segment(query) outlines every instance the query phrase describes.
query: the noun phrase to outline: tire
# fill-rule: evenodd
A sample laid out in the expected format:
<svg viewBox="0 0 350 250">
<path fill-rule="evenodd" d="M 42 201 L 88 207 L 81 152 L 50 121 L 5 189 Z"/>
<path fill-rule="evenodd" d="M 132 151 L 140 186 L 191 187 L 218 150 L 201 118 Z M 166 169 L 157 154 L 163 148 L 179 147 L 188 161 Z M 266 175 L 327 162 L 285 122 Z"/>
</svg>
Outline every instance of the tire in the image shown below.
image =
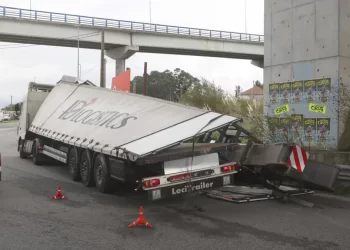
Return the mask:
<svg viewBox="0 0 350 250">
<path fill-rule="evenodd" d="M 27 158 L 27 154 L 23 152 L 24 141 L 20 140 L 19 139 L 18 148 L 19 154 L 21 159 L 25 159 Z"/>
<path fill-rule="evenodd" d="M 84 149 L 81 154 L 79 165 L 80 171 L 81 180 L 84 186 L 89 187 L 95 186 L 94 185 L 94 178 L 92 162 L 90 152 L 86 149 Z"/>
<path fill-rule="evenodd" d="M 34 164 L 37 165 L 41 165 L 43 162 L 43 156 L 39 154 L 37 147 L 37 143 L 36 140 L 33 144 L 32 153 L 32 159 Z"/>
<path fill-rule="evenodd" d="M 79 156 L 78 151 L 76 147 L 71 147 L 69 151 L 68 162 L 69 170 L 73 181 L 79 181 L 81 180 L 80 173 Z"/>
<path fill-rule="evenodd" d="M 94 164 L 94 180 L 97 188 L 99 192 L 104 193 L 111 193 L 112 191 L 112 181 L 110 177 L 109 168 L 108 163 L 105 156 L 103 154 L 99 154 L 95 157 Z"/>
</svg>

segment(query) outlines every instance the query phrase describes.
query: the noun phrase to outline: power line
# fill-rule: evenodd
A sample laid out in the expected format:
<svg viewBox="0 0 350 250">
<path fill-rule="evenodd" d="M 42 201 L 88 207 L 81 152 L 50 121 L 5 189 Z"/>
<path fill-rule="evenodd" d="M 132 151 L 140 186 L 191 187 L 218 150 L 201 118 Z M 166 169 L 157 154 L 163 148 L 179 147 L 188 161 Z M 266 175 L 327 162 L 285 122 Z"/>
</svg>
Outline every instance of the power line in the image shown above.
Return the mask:
<svg viewBox="0 0 350 250">
<path fill-rule="evenodd" d="M 100 65 L 96 65 L 91 68 L 80 74 L 83 75 L 84 75 L 88 73 Z"/>
<path fill-rule="evenodd" d="M 88 33 L 81 36 L 75 36 L 63 38 L 57 38 L 57 40 L 63 40 L 77 38 L 82 39 L 87 38 L 98 35 L 99 34 L 99 30 L 98 32 Z M 22 45 L 14 46 L 13 44 L 11 45 L 0 45 L 1 47 L 5 47 L 4 48 L 0 48 L 0 50 L 3 49 L 12 49 L 25 47 L 42 46 L 41 44 L 24 45 Z"/>
</svg>

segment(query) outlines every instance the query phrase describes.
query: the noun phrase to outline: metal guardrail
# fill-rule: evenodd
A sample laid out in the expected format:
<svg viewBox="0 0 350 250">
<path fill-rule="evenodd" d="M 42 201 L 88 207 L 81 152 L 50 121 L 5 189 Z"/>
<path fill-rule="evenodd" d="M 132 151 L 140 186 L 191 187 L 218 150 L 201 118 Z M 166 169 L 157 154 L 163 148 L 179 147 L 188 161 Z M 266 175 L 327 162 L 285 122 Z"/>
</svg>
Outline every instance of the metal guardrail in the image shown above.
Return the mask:
<svg viewBox="0 0 350 250">
<path fill-rule="evenodd" d="M 215 39 L 236 40 L 259 43 L 264 43 L 264 35 L 251 34 L 223 31 L 194 28 L 175 26 L 128 21 L 101 18 L 59 13 L 24 9 L 0 6 L 0 17 L 11 17 L 32 20 L 45 21 L 57 23 L 63 23 L 75 25 L 86 25 L 96 27 L 122 29 L 134 31 L 141 31 L 157 33 L 193 36 L 211 38 Z"/>
</svg>

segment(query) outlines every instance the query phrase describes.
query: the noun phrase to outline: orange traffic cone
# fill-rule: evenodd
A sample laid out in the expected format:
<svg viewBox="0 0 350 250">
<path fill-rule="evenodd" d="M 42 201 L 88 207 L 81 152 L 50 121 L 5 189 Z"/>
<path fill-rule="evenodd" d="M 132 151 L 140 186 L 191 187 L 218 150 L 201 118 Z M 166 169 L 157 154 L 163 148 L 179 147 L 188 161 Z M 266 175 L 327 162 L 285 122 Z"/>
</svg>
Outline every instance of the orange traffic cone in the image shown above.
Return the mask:
<svg viewBox="0 0 350 250">
<path fill-rule="evenodd" d="M 67 197 L 66 197 L 61 193 L 61 189 L 59 185 L 58 187 L 58 191 L 56 195 L 51 197 L 51 200 L 62 199 L 67 199 Z"/>
<path fill-rule="evenodd" d="M 144 207 L 140 206 L 139 216 L 138 216 L 137 220 L 128 226 L 128 228 L 132 228 L 136 226 L 137 225 L 144 225 L 148 227 L 148 228 L 152 228 L 152 225 L 145 220 L 143 213 L 143 208 Z"/>
</svg>

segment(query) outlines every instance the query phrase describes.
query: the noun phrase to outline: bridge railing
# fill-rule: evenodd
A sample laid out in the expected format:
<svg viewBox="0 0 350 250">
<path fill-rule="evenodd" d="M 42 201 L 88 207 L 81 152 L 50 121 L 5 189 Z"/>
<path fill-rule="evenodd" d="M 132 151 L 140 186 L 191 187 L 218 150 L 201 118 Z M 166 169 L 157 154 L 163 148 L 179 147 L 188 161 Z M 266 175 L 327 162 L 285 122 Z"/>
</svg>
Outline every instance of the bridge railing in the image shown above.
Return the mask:
<svg viewBox="0 0 350 250">
<path fill-rule="evenodd" d="M 161 33 L 192 36 L 210 38 L 232 40 L 238 40 L 252 42 L 263 43 L 265 39 L 263 35 L 232 32 L 185 27 L 168 25 L 156 24 L 110 19 L 75 15 L 51 12 L 24 9 L 0 6 L 0 16 L 42 21 L 45 21 L 57 23 L 63 23 L 75 25 L 85 25 L 89 26 L 122 29 L 136 31 L 141 31 L 157 33 Z"/>
</svg>

